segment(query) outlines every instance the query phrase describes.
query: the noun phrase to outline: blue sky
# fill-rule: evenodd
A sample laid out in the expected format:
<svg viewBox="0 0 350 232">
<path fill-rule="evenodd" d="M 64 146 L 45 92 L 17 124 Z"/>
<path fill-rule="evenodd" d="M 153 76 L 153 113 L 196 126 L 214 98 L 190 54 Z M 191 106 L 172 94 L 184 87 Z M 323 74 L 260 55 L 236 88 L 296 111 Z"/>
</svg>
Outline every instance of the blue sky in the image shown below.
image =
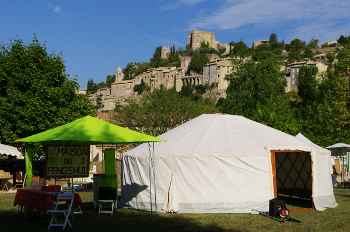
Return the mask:
<svg viewBox="0 0 350 232">
<path fill-rule="evenodd" d="M 83 90 L 89 78 L 98 81 L 104 80 L 105 76 L 114 72 L 117 66 L 123 67 L 130 61 L 143 61 L 149 59 L 155 48 L 160 45 L 174 44 L 179 47 L 184 47 L 187 34 L 193 28 L 215 31 L 217 41 L 226 42 L 242 39 L 250 44 L 253 40 L 267 38 L 271 32 L 277 32 L 279 39 L 287 41 L 295 37 L 305 39 L 318 38 L 324 41 L 336 39 L 341 34 L 350 35 L 350 0 L 197 0 L 99 0 L 0 0 L 1 5 L 0 22 L 0 43 L 7 44 L 12 40 L 19 39 L 29 42 L 35 33 L 39 40 L 45 43 L 50 52 L 58 53 L 63 56 L 67 69 L 67 73 L 78 79 Z"/>
</svg>

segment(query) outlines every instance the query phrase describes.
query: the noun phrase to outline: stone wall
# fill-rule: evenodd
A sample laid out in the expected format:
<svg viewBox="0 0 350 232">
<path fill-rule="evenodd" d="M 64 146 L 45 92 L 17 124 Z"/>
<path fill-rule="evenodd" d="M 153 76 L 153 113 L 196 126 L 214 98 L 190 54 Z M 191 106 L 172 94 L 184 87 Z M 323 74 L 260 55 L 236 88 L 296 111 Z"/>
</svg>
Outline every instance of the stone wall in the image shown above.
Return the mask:
<svg viewBox="0 0 350 232">
<path fill-rule="evenodd" d="M 227 88 L 229 84 L 228 80 L 226 79 L 227 75 L 230 75 L 234 70 L 235 65 L 234 64 L 234 59 L 232 58 L 223 58 L 219 59 L 213 60 L 207 64 L 203 67 L 203 78 L 206 84 L 207 82 L 208 86 L 211 86 L 216 85 L 216 87 L 220 93 L 225 93 Z"/>
<path fill-rule="evenodd" d="M 202 31 L 196 30 L 192 30 L 189 35 L 188 38 L 187 45 L 192 49 L 196 49 L 200 48 L 202 43 L 208 43 L 210 48 L 217 48 L 217 43 L 215 39 L 215 34 L 212 32 Z"/>
<path fill-rule="evenodd" d="M 285 70 L 285 76 L 287 84 L 286 85 L 286 92 L 298 91 L 298 78 L 300 69 L 304 66 L 310 66 L 317 67 L 318 71 L 316 75 L 316 79 L 321 80 L 326 73 L 328 68 L 328 66 L 322 62 L 316 61 L 302 61 L 300 62 L 294 62 L 286 65 Z"/>
</svg>

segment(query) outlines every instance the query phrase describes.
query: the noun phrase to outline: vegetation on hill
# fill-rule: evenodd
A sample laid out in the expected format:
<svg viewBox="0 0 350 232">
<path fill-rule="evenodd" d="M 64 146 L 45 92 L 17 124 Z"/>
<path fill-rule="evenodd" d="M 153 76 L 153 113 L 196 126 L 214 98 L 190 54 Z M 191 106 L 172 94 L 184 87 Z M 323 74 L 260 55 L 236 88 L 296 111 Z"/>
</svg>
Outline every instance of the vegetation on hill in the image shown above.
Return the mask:
<svg viewBox="0 0 350 232">
<path fill-rule="evenodd" d="M 152 93 L 148 92 L 142 96 L 140 100 L 130 100 L 127 105 L 117 105 L 115 111 L 117 114 L 114 120 L 119 124 L 146 132 L 154 135 L 158 135 L 185 122 L 186 121 L 204 113 L 210 113 L 217 112 L 217 110 L 214 103 L 200 98 L 194 98 L 190 96 L 185 96 L 181 95 L 174 90 L 166 90 L 163 88 L 153 91 Z"/>
<path fill-rule="evenodd" d="M 203 100 L 202 96 L 209 86 L 185 86 L 178 95 L 175 91 L 158 90 L 150 94 L 147 87 L 144 83 L 134 88 L 141 96 L 141 101 L 131 101 L 128 106 L 118 106 L 116 109 L 119 121 L 131 127 L 143 127 L 148 132 L 156 134 L 161 132 L 195 116 L 199 113 L 210 112 L 218 110 L 224 113 L 240 114 L 257 121 L 289 133 L 294 134 L 301 132 L 314 141 L 322 145 L 328 145 L 338 141 L 350 142 L 350 37 L 341 36 L 338 40 L 339 47 L 320 46 L 317 38 L 306 42 L 295 37 L 289 44 L 279 40 L 276 34 L 272 33 L 267 43 L 253 48 L 248 47 L 243 41 L 230 43 L 231 50 L 227 56 L 238 58 L 239 67 L 233 74 L 228 77 L 230 84 L 226 92 L 227 97 L 218 101 L 216 110 L 212 103 Z M 285 63 L 313 59 L 315 55 L 320 53 L 326 53 L 326 61 L 329 66 L 328 72 L 320 79 L 316 79 L 317 67 L 303 66 L 299 71 L 298 92 L 285 93 L 286 82 L 283 67 Z M 222 57 L 223 54 L 203 43 L 199 49 L 172 50 L 174 60 L 186 55 L 192 56 L 192 60 L 189 65 L 188 73 L 201 73 L 204 65 L 208 62 L 208 56 L 214 54 Z M 150 67 L 156 67 L 169 64 L 171 59 L 162 59 L 160 55 L 160 48 L 157 48 L 150 62 L 142 63 L 129 63 L 125 70 L 126 78 L 130 79 Z M 183 113 L 184 108 L 192 114 Z M 183 118 L 176 115 L 185 115 Z"/>
<path fill-rule="evenodd" d="M 301 132 L 314 141 L 322 145 L 328 145 L 341 141 L 350 143 L 350 49 L 346 48 L 348 39 L 345 37 L 341 39 L 343 48 L 335 54 L 336 63 L 329 62 L 329 70 L 323 79 L 316 79 L 317 68 L 308 66 L 302 67 L 299 72 L 298 83 L 298 92 L 284 93 L 285 83 L 284 74 L 281 70 L 281 64 L 286 57 L 289 61 L 296 61 L 308 57 L 308 51 L 318 47 L 318 40 L 312 40 L 307 44 L 303 41 L 295 39 L 287 46 L 277 40 L 275 36 L 270 36 L 270 43 L 249 51 L 252 56 L 252 60 L 240 66 L 236 72 L 229 76 L 230 83 L 226 92 L 227 97 L 218 101 L 217 106 L 221 112 L 233 114 L 240 114 L 273 127 L 292 134 Z M 288 52 L 287 57 L 283 56 L 282 51 L 283 46 Z"/>
<path fill-rule="evenodd" d="M 87 94 L 91 94 L 96 93 L 97 90 L 101 88 L 111 87 L 111 85 L 115 80 L 116 76 L 113 74 L 114 75 L 109 74 L 111 75 L 107 75 L 105 81 L 99 82 L 100 83 L 95 83 L 93 79 L 89 79 L 87 83 Z"/>
<path fill-rule="evenodd" d="M 0 47 L 0 142 L 5 143 L 9 143 L 13 142 L 18 138 L 28 136 L 65 123 L 82 116 L 90 114 L 94 114 L 94 109 L 86 97 L 78 94 L 79 88 L 78 83 L 74 80 L 70 79 L 65 70 L 65 66 L 61 57 L 54 54 L 48 54 L 46 47 L 39 43 L 38 39 L 34 39 L 30 44 L 26 45 L 22 41 L 18 40 L 12 42 L 7 46 Z"/>
</svg>

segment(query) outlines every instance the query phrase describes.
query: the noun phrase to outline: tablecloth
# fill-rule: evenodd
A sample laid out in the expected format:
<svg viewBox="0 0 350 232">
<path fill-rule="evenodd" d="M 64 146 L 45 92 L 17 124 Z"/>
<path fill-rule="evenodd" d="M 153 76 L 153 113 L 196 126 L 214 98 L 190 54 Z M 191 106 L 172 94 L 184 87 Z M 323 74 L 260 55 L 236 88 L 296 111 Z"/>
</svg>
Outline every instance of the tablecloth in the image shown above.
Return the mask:
<svg viewBox="0 0 350 232">
<path fill-rule="evenodd" d="M 14 206 L 19 205 L 29 209 L 34 209 L 36 210 L 45 212 L 52 207 L 56 197 L 54 193 L 46 192 L 37 190 L 29 189 L 17 189 L 16 196 L 15 195 Z M 78 206 L 80 206 L 82 202 L 80 197 L 78 193 L 74 193 L 74 204 Z"/>
</svg>

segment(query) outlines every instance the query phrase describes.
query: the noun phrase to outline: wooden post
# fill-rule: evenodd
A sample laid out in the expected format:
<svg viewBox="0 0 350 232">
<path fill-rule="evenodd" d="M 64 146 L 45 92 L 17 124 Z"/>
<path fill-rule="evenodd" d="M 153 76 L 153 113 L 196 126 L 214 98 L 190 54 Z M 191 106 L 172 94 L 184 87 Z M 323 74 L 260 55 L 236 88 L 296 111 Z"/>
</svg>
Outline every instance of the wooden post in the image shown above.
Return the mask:
<svg viewBox="0 0 350 232">
<path fill-rule="evenodd" d="M 277 187 L 276 170 L 276 153 L 275 151 L 271 151 L 271 161 L 273 181 L 273 185 L 274 197 L 277 197 Z"/>
</svg>

